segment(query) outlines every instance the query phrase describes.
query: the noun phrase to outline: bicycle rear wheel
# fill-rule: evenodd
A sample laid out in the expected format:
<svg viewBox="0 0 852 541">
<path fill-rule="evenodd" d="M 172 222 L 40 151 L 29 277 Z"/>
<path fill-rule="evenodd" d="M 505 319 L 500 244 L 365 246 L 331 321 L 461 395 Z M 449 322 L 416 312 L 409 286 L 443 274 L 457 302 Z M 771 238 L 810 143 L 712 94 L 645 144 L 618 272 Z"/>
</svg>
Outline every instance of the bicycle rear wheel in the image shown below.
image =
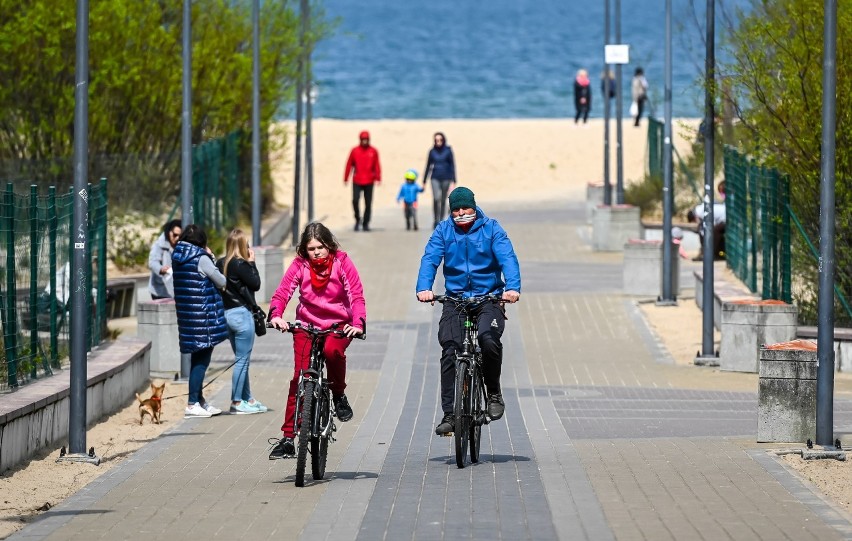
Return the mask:
<svg viewBox="0 0 852 541">
<path fill-rule="evenodd" d="M 471 406 L 472 418 L 470 423 L 469 434 L 470 456 L 472 464 L 479 462 L 481 436 L 482 426 L 485 414 L 485 400 L 484 385 L 479 364 L 475 361 L 471 366 L 472 375 L 471 402 Z"/>
<path fill-rule="evenodd" d="M 470 380 L 468 368 L 469 364 L 469 359 L 461 359 L 456 361 L 456 377 L 454 411 L 455 420 L 454 433 L 456 458 L 457 468 L 464 468 L 468 445 L 471 407 L 470 400 Z"/>
<path fill-rule="evenodd" d="M 319 394 L 319 399 L 317 403 L 318 419 L 317 436 L 311 439 L 311 457 L 312 473 L 314 481 L 323 479 L 327 462 L 327 456 L 330 433 L 324 436 L 325 430 L 332 421 L 330 410 L 330 397 L 327 389 L 323 388 Z"/>
<path fill-rule="evenodd" d="M 305 473 L 309 440 L 311 439 L 312 414 L 314 399 L 314 394 L 315 382 L 305 380 L 303 383 L 304 394 L 302 398 L 302 409 L 300 415 L 301 422 L 297 452 L 295 483 L 296 487 L 304 487 Z"/>
</svg>

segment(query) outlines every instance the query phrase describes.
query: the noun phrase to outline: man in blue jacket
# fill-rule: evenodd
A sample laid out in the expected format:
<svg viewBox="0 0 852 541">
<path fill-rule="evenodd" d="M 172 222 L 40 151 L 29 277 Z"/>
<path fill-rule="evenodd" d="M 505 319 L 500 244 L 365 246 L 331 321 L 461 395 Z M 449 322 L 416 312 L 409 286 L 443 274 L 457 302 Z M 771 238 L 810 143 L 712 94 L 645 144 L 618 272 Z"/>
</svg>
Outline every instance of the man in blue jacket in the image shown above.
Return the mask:
<svg viewBox="0 0 852 541">
<path fill-rule="evenodd" d="M 476 205 L 473 192 L 466 187 L 456 187 L 449 196 L 451 215 L 440 223 L 430 237 L 421 260 L 416 289 L 417 298 L 422 302 L 434 302 L 432 288 L 438 267 L 443 259 L 443 272 L 447 296 L 470 297 L 499 294 L 505 302 L 513 303 L 519 301 L 521 285 L 519 262 L 506 232 L 496 220 L 490 218 Z M 477 315 L 478 338 L 484 361 L 484 378 L 488 394 L 487 407 L 489 417 L 493 420 L 501 418 L 505 410 L 500 385 L 502 350 L 501 338 L 505 325 L 505 314 L 499 305 L 487 302 L 479 306 Z M 441 367 L 441 397 L 444 416 L 436 428 L 436 435 L 446 435 L 454 431 L 454 408 L 455 354 L 462 349 L 464 318 L 454 304 L 445 302 L 439 325 L 438 338 L 442 348 Z"/>
</svg>

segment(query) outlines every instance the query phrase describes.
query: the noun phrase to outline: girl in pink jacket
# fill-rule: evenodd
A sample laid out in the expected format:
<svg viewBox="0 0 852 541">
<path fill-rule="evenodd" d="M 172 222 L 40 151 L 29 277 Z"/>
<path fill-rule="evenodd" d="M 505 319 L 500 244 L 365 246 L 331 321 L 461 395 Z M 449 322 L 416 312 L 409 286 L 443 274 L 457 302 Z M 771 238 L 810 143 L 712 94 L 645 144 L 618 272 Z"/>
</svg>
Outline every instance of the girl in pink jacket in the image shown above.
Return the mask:
<svg viewBox="0 0 852 541">
<path fill-rule="evenodd" d="M 345 393 L 345 351 L 354 336 L 363 332 L 366 319 L 366 312 L 363 289 L 357 269 L 346 253 L 339 250 L 338 241 L 322 223 L 310 223 L 303 232 L 297 250 L 297 256 L 288 268 L 270 302 L 270 322 L 274 328 L 286 331 L 289 326 L 282 316 L 295 291 L 299 289 L 299 303 L 296 309 L 296 320 L 324 329 L 335 323 L 341 324 L 345 337 L 330 334 L 326 338 L 324 351 L 327 361 L 327 369 L 337 417 L 342 422 L 349 421 L 354 415 Z M 281 428 L 283 437 L 268 456 L 271 460 L 295 455 L 294 437 L 295 433 L 295 403 L 300 371 L 309 369 L 310 361 L 311 339 L 305 332 L 295 332 L 294 337 L 294 374 L 290 384 L 284 422 Z"/>
</svg>

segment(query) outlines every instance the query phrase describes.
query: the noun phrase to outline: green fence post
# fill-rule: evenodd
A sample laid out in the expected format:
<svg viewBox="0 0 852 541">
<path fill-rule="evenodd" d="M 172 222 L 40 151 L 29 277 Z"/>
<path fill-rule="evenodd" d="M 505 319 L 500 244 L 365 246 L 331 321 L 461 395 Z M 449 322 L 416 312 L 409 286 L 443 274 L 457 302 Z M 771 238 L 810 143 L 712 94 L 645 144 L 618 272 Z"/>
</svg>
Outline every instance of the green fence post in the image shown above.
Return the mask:
<svg viewBox="0 0 852 541">
<path fill-rule="evenodd" d="M 792 302 L 792 288 L 791 284 L 792 280 L 792 268 L 791 255 L 792 251 L 791 242 L 791 219 L 787 204 L 788 205 L 790 197 L 789 177 L 785 175 L 781 180 L 781 187 L 782 203 L 779 210 L 782 218 L 781 223 L 781 299 L 788 304 Z"/>
<path fill-rule="evenodd" d="M 757 292 L 757 255 L 759 244 L 758 213 L 759 204 L 758 189 L 757 168 L 753 163 L 749 163 L 747 171 L 747 179 L 749 191 L 749 211 L 751 226 L 750 234 L 751 242 L 751 258 L 748 283 L 749 289 L 753 292 Z"/>
<path fill-rule="evenodd" d="M 30 240 L 29 244 L 30 250 L 30 272 L 29 295 L 30 355 L 32 360 L 31 367 L 31 379 L 37 379 L 37 365 L 35 361 L 39 347 L 38 338 L 37 308 L 38 252 L 39 241 L 38 236 L 39 217 L 38 208 L 38 185 L 30 185 L 29 214 L 30 228 L 29 232 Z M 49 366 L 44 367 L 49 370 Z"/>
<path fill-rule="evenodd" d="M 17 318 L 15 302 L 17 293 L 16 283 L 15 260 L 14 256 L 15 248 L 15 220 L 14 197 L 14 184 L 8 181 L 4 201 L 6 224 L 6 287 L 7 292 L 6 305 L 5 349 L 6 353 L 8 383 L 10 388 L 18 388 L 17 373 Z"/>
<path fill-rule="evenodd" d="M 57 228 L 58 224 L 57 211 L 56 190 L 55 186 L 50 186 L 48 197 L 48 229 L 49 251 L 49 279 L 51 295 L 49 300 L 50 306 L 50 359 L 52 367 L 59 368 L 58 345 L 57 306 L 56 288 Z"/>
</svg>

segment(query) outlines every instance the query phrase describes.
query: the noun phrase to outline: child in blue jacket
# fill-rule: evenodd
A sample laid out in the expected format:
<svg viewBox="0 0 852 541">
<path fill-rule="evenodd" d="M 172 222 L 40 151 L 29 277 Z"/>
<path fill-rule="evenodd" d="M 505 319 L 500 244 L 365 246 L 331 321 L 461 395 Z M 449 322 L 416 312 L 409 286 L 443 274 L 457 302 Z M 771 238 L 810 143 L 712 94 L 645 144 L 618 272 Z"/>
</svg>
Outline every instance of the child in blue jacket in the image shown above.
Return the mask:
<svg viewBox="0 0 852 541">
<path fill-rule="evenodd" d="M 413 230 L 418 230 L 417 217 L 416 211 L 418 204 L 418 195 L 424 191 L 423 187 L 419 186 L 416 182 L 418 176 L 416 171 L 412 169 L 408 169 L 404 175 L 405 181 L 401 186 L 396 202 L 404 201 L 404 214 L 406 222 L 406 229 L 411 230 L 413 225 Z"/>
</svg>

